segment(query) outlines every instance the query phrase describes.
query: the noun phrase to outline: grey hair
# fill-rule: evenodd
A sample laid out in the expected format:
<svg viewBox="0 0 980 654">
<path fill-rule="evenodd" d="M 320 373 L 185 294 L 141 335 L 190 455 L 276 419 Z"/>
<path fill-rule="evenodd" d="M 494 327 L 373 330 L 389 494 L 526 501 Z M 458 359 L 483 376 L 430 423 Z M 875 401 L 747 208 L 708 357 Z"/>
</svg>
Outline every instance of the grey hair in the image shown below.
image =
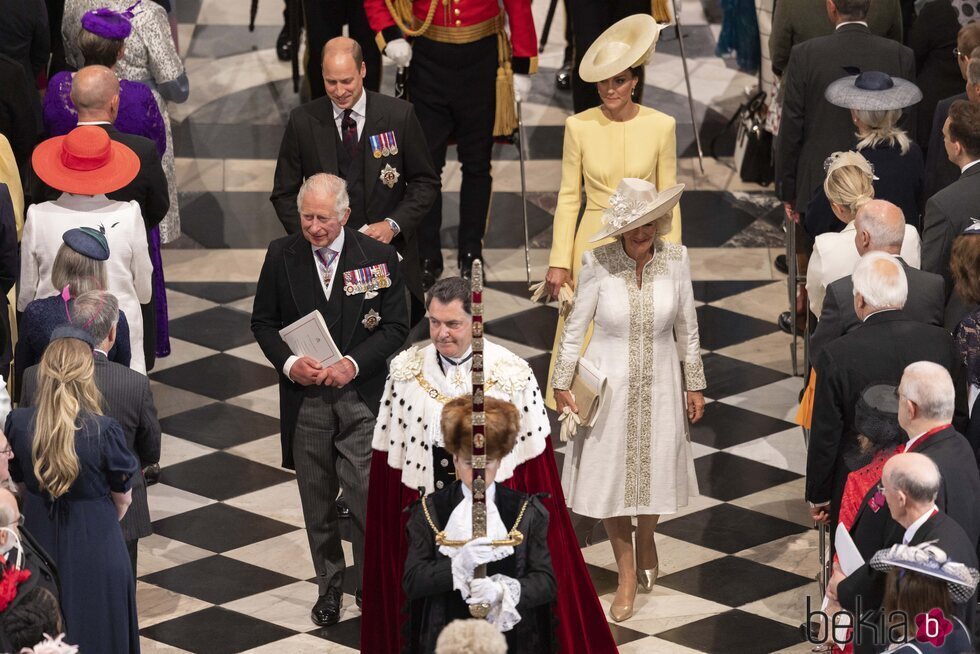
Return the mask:
<svg viewBox="0 0 980 654">
<path fill-rule="evenodd" d="M 901 209 L 893 204 L 883 200 L 876 200 L 868 203 L 860 208 L 855 218 L 855 230 L 869 233 L 872 248 L 876 250 L 892 247 L 902 248 L 906 230 L 906 224 Z M 894 215 L 903 217 L 901 221 L 895 220 Z"/>
<path fill-rule="evenodd" d="M 859 150 L 876 147 L 882 144 L 886 144 L 890 146 L 898 145 L 902 155 L 907 154 L 911 142 L 906 132 L 896 125 L 903 112 L 899 109 L 891 110 L 855 110 L 857 117 L 867 128 L 858 132 L 859 141 L 855 147 Z"/>
<path fill-rule="evenodd" d="M 111 293 L 100 291 L 89 291 L 75 298 L 70 310 L 71 324 L 82 328 L 90 334 L 97 345 L 103 343 L 119 320 L 119 308 L 118 299 Z"/>
<path fill-rule="evenodd" d="M 970 55 L 970 60 L 967 69 L 967 80 L 969 84 L 980 84 L 980 47 L 976 47 Z"/>
<path fill-rule="evenodd" d="M 322 194 L 335 196 L 335 209 L 338 219 L 342 217 L 349 207 L 350 202 L 345 180 L 337 176 L 326 173 L 317 173 L 307 178 L 303 183 L 297 194 L 297 210 L 302 213 L 303 200 L 307 192 L 312 191 Z"/>
<path fill-rule="evenodd" d="M 456 300 L 460 300 L 464 310 L 468 315 L 472 315 L 472 290 L 469 282 L 459 277 L 447 277 L 439 280 L 430 288 L 425 298 L 425 307 L 427 311 L 433 298 L 443 304 L 448 304 Z"/>
<path fill-rule="evenodd" d="M 908 287 L 906 275 L 896 258 L 886 252 L 867 252 L 855 267 L 852 277 L 855 296 L 860 293 L 867 304 L 877 309 L 892 308 L 902 309 L 907 301 Z"/>
<path fill-rule="evenodd" d="M 927 361 L 920 361 L 911 364 L 905 368 L 899 388 L 902 395 L 916 404 L 923 418 L 933 420 L 951 421 L 954 415 L 955 389 L 953 381 L 948 371 L 942 366 L 936 363 Z"/>
<path fill-rule="evenodd" d="M 51 280 L 54 287 L 60 290 L 68 285 L 71 297 L 77 297 L 86 292 L 96 290 L 104 290 L 107 286 L 107 274 L 104 261 L 93 259 L 77 252 L 65 244 L 61 244 L 52 265 Z"/>
<path fill-rule="evenodd" d="M 897 466 L 890 470 L 889 484 L 894 490 L 904 493 L 909 499 L 918 504 L 934 502 L 937 496 L 941 483 L 941 474 L 935 463 L 927 456 L 917 453 L 905 453 L 897 456 L 904 457 L 907 462 L 912 464 L 911 458 L 918 462 L 919 466 Z"/>
</svg>

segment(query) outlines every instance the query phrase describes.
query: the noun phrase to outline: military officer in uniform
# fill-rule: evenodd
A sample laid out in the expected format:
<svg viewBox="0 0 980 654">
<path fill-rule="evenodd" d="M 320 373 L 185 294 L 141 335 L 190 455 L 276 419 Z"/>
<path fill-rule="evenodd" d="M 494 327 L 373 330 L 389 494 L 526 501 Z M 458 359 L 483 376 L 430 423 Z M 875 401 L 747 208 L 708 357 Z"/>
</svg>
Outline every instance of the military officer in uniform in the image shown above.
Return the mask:
<svg viewBox="0 0 980 654">
<path fill-rule="evenodd" d="M 481 256 L 491 197 L 491 154 L 494 136 L 510 136 L 516 127 L 514 101 L 526 100 L 531 85 L 529 76 L 537 69 L 536 37 L 529 0 L 502 0 L 510 30 L 510 43 L 504 31 L 504 14 L 494 0 L 364 0 L 369 24 L 376 33 L 378 45 L 401 69 L 411 65 L 406 87 L 424 131 L 437 173 L 443 170 L 449 140 L 455 140 L 462 171 L 458 240 L 459 269 L 468 278 L 473 260 Z M 419 243 L 424 285 L 427 289 L 441 274 L 443 267 L 440 236 L 443 203 L 439 197 L 419 227 Z"/>
</svg>

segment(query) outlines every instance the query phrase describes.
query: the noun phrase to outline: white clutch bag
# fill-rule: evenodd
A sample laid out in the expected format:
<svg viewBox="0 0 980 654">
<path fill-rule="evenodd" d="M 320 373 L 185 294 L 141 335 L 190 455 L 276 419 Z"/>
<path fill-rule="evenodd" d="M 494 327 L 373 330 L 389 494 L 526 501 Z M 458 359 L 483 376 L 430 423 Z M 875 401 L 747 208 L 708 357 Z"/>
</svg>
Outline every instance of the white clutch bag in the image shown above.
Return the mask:
<svg viewBox="0 0 980 654">
<path fill-rule="evenodd" d="M 570 389 L 574 397 L 579 411 L 578 415 L 581 425 L 593 428 L 605 400 L 607 387 L 607 378 L 597 367 L 585 358 L 580 358 L 577 367 Z"/>
</svg>

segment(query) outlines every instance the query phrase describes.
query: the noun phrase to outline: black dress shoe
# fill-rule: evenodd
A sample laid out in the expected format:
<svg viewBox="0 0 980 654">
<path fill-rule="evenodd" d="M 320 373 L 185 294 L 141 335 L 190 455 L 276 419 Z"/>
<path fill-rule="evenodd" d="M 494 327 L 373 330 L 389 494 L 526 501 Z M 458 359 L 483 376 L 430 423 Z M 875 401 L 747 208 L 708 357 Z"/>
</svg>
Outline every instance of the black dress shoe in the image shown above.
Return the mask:
<svg viewBox="0 0 980 654">
<path fill-rule="evenodd" d="M 277 58 L 281 61 L 288 61 L 291 59 L 292 49 L 292 41 L 290 38 L 288 26 L 284 26 L 277 38 L 276 45 L 276 52 Z"/>
<path fill-rule="evenodd" d="M 342 495 L 337 498 L 335 502 L 337 512 L 339 518 L 350 518 L 350 509 L 346 502 L 344 497 Z"/>
<path fill-rule="evenodd" d="M 792 334 L 792 315 L 790 311 L 785 311 L 778 316 L 777 323 L 778 327 L 784 332 L 788 334 Z M 803 316 L 797 316 L 797 334 L 802 335 L 806 328 L 805 320 Z"/>
<path fill-rule="evenodd" d="M 355 601 L 356 605 L 360 610 L 362 607 L 362 593 L 361 589 L 357 589 L 355 595 Z"/>
<path fill-rule="evenodd" d="M 320 595 L 311 612 L 311 618 L 314 623 L 320 626 L 329 626 L 335 624 L 339 621 L 343 602 L 342 597 L 342 591 L 338 588 L 334 587 L 327 590 L 326 594 Z"/>
<path fill-rule="evenodd" d="M 441 263 L 431 259 L 422 259 L 421 264 L 423 290 L 428 291 L 440 277 L 443 271 L 443 267 Z"/>
<path fill-rule="evenodd" d="M 473 262 L 477 259 L 483 257 L 478 253 L 464 253 L 459 258 L 459 262 L 460 276 L 465 279 L 471 279 Z"/>
<path fill-rule="evenodd" d="M 776 269 L 784 274 L 788 274 L 789 270 L 788 268 L 787 259 L 785 254 L 780 254 L 782 255 L 778 255 L 774 261 L 774 266 Z"/>
<path fill-rule="evenodd" d="M 145 467 L 142 472 L 144 477 L 145 485 L 150 486 L 156 484 L 159 480 L 161 469 L 159 464 L 152 464 Z"/>
<path fill-rule="evenodd" d="M 557 89 L 562 90 L 569 90 L 571 86 L 572 65 L 571 62 L 565 62 L 562 66 L 556 73 L 555 82 Z"/>
</svg>

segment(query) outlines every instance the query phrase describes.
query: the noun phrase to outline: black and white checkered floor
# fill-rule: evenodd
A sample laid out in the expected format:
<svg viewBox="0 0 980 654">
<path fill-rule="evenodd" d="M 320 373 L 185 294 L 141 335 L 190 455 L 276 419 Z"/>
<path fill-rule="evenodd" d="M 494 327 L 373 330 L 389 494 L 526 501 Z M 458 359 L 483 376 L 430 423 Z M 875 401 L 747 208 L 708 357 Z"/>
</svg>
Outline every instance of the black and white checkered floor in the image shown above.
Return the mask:
<svg viewBox="0 0 980 654">
<path fill-rule="evenodd" d="M 316 591 L 294 474 L 279 468 L 278 404 L 275 375 L 250 336 L 249 314 L 264 247 L 282 232 L 267 199 L 285 115 L 299 101 L 291 92 L 288 65 L 277 62 L 272 48 L 281 18 L 276 1 L 260 3 L 256 32 L 247 32 L 247 5 L 216 0 L 179 0 L 180 38 L 192 84 L 191 101 L 172 110 L 185 236 L 165 250 L 174 352 L 150 374 L 164 432 L 162 481 L 149 490 L 155 534 L 141 542 L 137 592 L 144 652 L 356 652 L 361 617 L 348 594 L 341 624 L 317 629 L 308 618 Z M 611 628 L 623 652 L 750 652 L 807 651 L 797 628 L 804 619 L 805 595 L 816 595 L 816 538 L 802 500 L 805 451 L 801 431 L 791 423 L 801 380 L 790 376 L 790 339 L 775 328 L 775 316 L 786 303 L 785 278 L 771 267 L 781 248 L 773 198 L 761 189 L 741 185 L 726 166 L 707 159 L 707 175 L 699 175 L 676 42 L 665 35 L 648 70 L 645 102 L 677 117 L 679 126 L 679 176 L 690 185 L 682 204 L 685 242 L 690 248 L 710 401 L 703 421 L 691 431 L 701 495 L 679 514 L 664 517 L 657 534 L 662 574 L 652 595 L 639 595 L 635 617 Z M 487 334 L 529 360 L 543 385 L 556 322 L 556 309 L 527 300 L 516 150 L 500 145 L 495 155 L 495 190 L 488 244 Z M 527 104 L 533 274 L 543 276 L 560 167 L 562 124 L 571 99 L 551 85 L 562 47 L 558 43 L 543 54 L 532 101 Z M 683 4 L 698 118 L 706 138 L 720 127 L 753 81 L 711 54 L 718 27 L 705 25 L 698 1 Z M 617 584 L 612 554 L 600 527 L 578 519 L 584 555 L 605 609 Z M 450 164 L 445 173 L 447 243 L 451 243 L 460 169 Z M 548 3 L 533 4 L 541 20 Z"/>
</svg>

